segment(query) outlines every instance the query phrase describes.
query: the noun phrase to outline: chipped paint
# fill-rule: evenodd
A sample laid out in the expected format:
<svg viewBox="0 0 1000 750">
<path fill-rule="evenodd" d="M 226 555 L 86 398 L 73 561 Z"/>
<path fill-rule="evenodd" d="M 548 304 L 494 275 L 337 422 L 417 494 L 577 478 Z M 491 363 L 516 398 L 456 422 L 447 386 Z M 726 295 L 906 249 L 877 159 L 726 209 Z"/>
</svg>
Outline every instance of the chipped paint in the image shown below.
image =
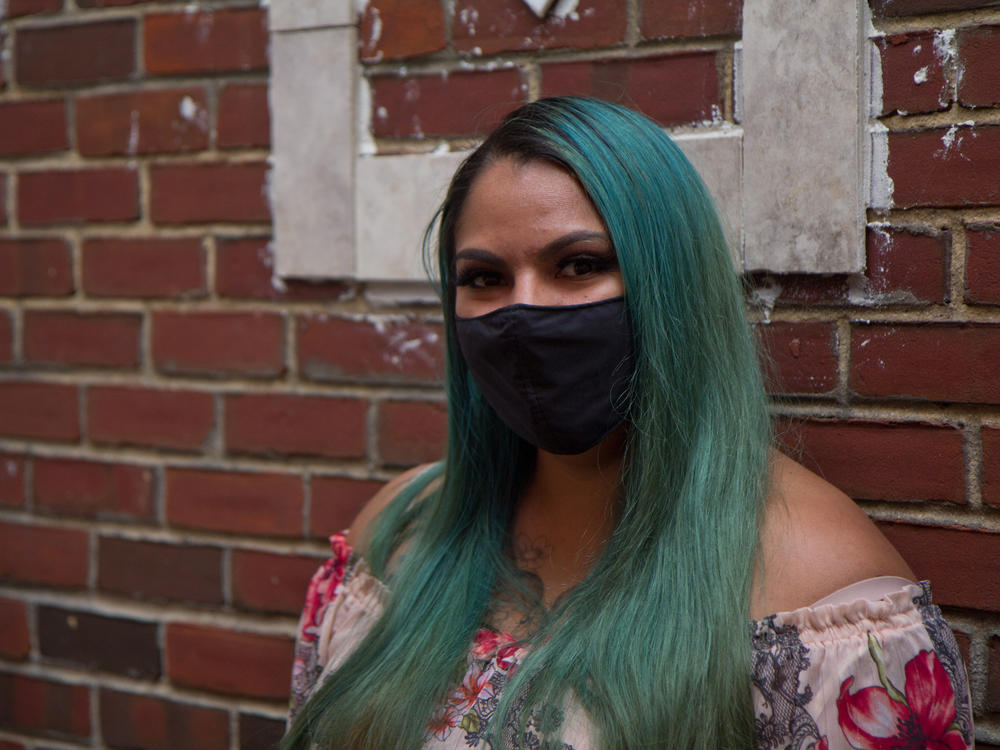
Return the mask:
<svg viewBox="0 0 1000 750">
<path fill-rule="evenodd" d="M 868 71 L 869 93 L 869 117 L 878 117 L 882 114 L 884 89 L 883 88 L 883 74 L 881 58 L 881 51 L 873 38 L 869 43 L 869 60 Z"/>
<path fill-rule="evenodd" d="M 197 112 L 197 106 L 192 97 L 188 96 L 184 96 L 179 104 L 179 113 L 182 118 L 190 122 L 195 120 Z"/>
<path fill-rule="evenodd" d="M 928 80 L 929 66 L 925 66 L 914 72 L 913 77 L 913 82 L 917 85 L 924 84 Z"/>
<path fill-rule="evenodd" d="M 383 25 L 379 10 L 377 8 L 373 8 L 373 19 L 371 29 L 367 43 L 369 46 L 374 46 L 380 41 L 383 27 Z"/>
<path fill-rule="evenodd" d="M 474 9 L 464 8 L 459 12 L 459 21 L 466 29 L 467 34 L 470 36 L 475 36 L 476 32 L 476 26 L 479 16 L 478 11 Z"/>
<path fill-rule="evenodd" d="M 579 20 L 579 15 L 578 10 L 579 0 L 558 0 L 552 10 L 552 16 L 561 19 L 567 19 L 575 22 Z"/>
<path fill-rule="evenodd" d="M 357 146 L 359 155 L 369 156 L 377 153 L 377 148 L 372 132 L 370 119 L 371 111 L 371 91 L 369 81 L 363 76 L 359 76 L 357 86 L 357 105 L 356 114 L 358 122 L 356 130 L 358 142 Z M 389 115 L 384 106 L 380 106 L 375 113 L 377 117 L 383 120 Z"/>
<path fill-rule="evenodd" d="M 888 160 L 889 156 L 888 139 L 888 128 L 880 122 L 873 122 L 869 130 L 870 140 L 869 175 L 870 173 L 868 204 L 871 208 L 882 209 L 890 209 L 893 205 L 894 182 L 888 173 Z"/>
<path fill-rule="evenodd" d="M 764 324 L 770 324 L 770 317 L 776 302 L 783 290 L 782 286 L 777 280 L 772 277 L 768 277 L 766 285 L 754 288 L 752 298 L 754 305 L 762 310 L 763 320 Z"/>
</svg>

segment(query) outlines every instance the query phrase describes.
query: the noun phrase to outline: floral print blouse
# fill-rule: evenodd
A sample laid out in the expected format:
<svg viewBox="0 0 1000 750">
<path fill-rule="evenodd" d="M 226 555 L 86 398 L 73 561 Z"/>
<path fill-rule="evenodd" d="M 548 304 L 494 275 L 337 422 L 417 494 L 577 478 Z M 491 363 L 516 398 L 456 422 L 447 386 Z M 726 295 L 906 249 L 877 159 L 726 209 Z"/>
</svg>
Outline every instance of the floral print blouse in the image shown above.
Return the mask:
<svg viewBox="0 0 1000 750">
<path fill-rule="evenodd" d="M 794 611 L 775 614 L 750 623 L 751 669 L 758 750 L 789 748 L 796 750 L 901 750 L 908 748 L 959 750 L 973 747 L 973 730 L 967 674 L 952 632 L 931 600 L 928 583 L 912 584 L 900 581 L 900 588 L 877 597 L 828 600 Z M 292 678 L 291 717 L 297 713 L 319 683 L 339 667 L 379 618 L 388 589 L 369 572 L 366 563 L 339 534 L 331 537 L 333 556 L 312 577 L 300 623 Z M 429 720 L 424 750 L 491 747 L 482 737 L 510 673 L 526 652 L 510 635 L 482 629 L 469 646 L 466 675 Z M 561 726 L 564 749 L 581 750 L 592 747 L 592 729 L 582 708 L 570 706 Z"/>
</svg>

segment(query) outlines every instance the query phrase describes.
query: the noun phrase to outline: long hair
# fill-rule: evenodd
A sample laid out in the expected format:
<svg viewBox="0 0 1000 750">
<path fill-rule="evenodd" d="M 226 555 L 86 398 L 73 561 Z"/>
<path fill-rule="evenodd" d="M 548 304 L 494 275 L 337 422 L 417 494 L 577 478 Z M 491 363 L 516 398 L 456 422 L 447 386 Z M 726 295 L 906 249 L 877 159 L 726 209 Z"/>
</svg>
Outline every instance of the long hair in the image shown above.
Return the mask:
<svg viewBox="0 0 1000 750">
<path fill-rule="evenodd" d="M 456 223 L 476 175 L 498 159 L 546 160 L 574 175 L 602 217 L 618 257 L 633 336 L 635 370 L 631 387 L 618 523 L 589 575 L 549 611 L 529 640 L 527 654 L 507 684 L 486 730 L 494 748 L 522 746 L 528 721 L 558 741 L 560 712 L 574 700 L 587 712 L 599 748 L 739 748 L 753 745 L 748 602 L 766 483 L 770 435 L 767 408 L 755 347 L 744 316 L 742 289 L 707 189 L 682 153 L 654 123 L 624 108 L 592 99 L 556 98 L 532 102 L 513 112 L 457 170 L 440 213 L 437 250 L 447 343 L 448 446 L 445 461 L 410 484 L 379 517 L 368 549 L 369 563 L 391 590 L 383 616 L 363 642 L 316 692 L 294 723 L 282 748 L 410 748 L 422 745 L 430 718 L 465 670 L 465 655 L 497 589 L 518 584 L 505 550 L 516 504 L 533 468 L 535 449 L 507 428 L 477 390 L 455 338 L 453 262 Z M 405 538 L 407 549 L 386 579 L 388 560 Z M 413 500 L 436 477 L 441 481 L 424 501 Z"/>
</svg>

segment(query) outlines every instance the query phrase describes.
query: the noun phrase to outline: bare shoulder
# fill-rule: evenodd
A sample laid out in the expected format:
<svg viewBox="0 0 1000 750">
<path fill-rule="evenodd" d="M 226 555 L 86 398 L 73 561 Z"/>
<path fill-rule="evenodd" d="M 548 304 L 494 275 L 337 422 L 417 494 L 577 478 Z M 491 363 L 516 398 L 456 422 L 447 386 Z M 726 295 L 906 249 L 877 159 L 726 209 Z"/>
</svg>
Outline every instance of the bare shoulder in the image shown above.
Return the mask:
<svg viewBox="0 0 1000 750">
<path fill-rule="evenodd" d="M 770 489 L 761 530 L 761 546 L 751 599 L 751 616 L 757 618 L 774 612 L 791 610 L 809 605 L 847 585 L 876 576 L 897 576 L 914 580 L 914 576 L 908 565 L 863 511 L 845 494 L 817 475 L 781 453 L 773 452 Z"/>
<path fill-rule="evenodd" d="M 372 522 L 385 507 L 394 499 L 401 489 L 430 467 L 432 464 L 424 464 L 409 469 L 385 484 L 362 508 L 351 524 L 347 533 L 346 538 L 351 547 L 363 553 L 367 548 L 368 541 L 370 537 L 370 527 Z"/>
</svg>

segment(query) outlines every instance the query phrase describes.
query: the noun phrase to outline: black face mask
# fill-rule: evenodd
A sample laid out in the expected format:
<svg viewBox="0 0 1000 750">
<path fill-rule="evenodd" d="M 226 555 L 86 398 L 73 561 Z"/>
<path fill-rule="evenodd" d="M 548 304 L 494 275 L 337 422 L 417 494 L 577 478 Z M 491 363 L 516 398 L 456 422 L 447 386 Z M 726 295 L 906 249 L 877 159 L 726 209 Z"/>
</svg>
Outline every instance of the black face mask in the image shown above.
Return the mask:
<svg viewBox="0 0 1000 750">
<path fill-rule="evenodd" d="M 455 318 L 460 349 L 481 392 L 507 426 L 525 440 L 549 453 L 579 454 L 593 447 L 624 422 L 629 382 L 633 370 L 631 333 L 623 296 L 597 302 L 566 306 L 537 306 L 518 304 L 504 307 L 474 318 Z"/>
</svg>

